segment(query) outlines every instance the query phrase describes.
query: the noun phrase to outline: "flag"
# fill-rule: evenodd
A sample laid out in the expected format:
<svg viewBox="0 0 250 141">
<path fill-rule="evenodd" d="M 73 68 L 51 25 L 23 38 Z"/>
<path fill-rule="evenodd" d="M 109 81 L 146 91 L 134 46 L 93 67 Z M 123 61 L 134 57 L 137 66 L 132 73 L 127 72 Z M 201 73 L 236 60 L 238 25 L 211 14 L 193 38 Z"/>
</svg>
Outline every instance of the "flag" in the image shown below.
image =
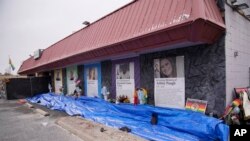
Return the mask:
<svg viewBox="0 0 250 141">
<path fill-rule="evenodd" d="M 207 101 L 195 99 L 192 99 L 188 98 L 186 102 L 186 104 L 185 108 L 189 110 L 200 112 L 205 113 L 207 105 Z"/>
<path fill-rule="evenodd" d="M 9 64 L 12 70 L 14 71 L 15 69 L 14 65 L 12 63 L 11 59 L 9 57 Z"/>
</svg>

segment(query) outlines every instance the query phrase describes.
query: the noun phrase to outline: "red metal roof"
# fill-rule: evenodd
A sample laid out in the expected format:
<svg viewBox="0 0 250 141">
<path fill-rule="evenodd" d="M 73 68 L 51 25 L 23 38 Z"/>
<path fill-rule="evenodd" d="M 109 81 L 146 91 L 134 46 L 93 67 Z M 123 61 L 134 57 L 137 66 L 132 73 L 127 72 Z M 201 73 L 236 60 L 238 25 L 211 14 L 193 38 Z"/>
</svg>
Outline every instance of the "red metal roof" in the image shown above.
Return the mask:
<svg viewBox="0 0 250 141">
<path fill-rule="evenodd" d="M 96 59 L 100 59 L 107 58 L 107 56 L 120 55 L 134 51 L 142 51 L 146 49 L 156 48 L 163 45 L 169 45 L 191 43 L 213 43 L 224 32 L 225 26 L 215 0 L 137 0 L 113 12 L 88 26 L 69 36 L 56 43 L 44 50 L 40 59 L 36 60 L 32 57 L 24 61 L 17 73 L 24 74 L 38 72 L 74 64 L 82 63 Z"/>
</svg>

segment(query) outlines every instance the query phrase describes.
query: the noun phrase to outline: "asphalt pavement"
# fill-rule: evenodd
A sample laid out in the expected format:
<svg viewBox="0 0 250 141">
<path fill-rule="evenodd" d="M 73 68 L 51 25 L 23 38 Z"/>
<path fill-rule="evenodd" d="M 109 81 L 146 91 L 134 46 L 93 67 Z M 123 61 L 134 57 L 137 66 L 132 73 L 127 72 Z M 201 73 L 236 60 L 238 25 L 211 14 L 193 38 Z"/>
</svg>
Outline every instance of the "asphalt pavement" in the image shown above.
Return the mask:
<svg viewBox="0 0 250 141">
<path fill-rule="evenodd" d="M 29 108 L 24 104 L 17 103 L 19 102 L 17 101 L 8 101 L 0 99 L 0 141 L 56 141 L 82 141 L 80 138 L 72 134 L 68 131 L 55 124 L 56 119 L 66 116 L 66 114 L 62 112 L 54 111 L 55 112 L 50 112 L 50 116 L 46 117 L 40 114 Z"/>
</svg>

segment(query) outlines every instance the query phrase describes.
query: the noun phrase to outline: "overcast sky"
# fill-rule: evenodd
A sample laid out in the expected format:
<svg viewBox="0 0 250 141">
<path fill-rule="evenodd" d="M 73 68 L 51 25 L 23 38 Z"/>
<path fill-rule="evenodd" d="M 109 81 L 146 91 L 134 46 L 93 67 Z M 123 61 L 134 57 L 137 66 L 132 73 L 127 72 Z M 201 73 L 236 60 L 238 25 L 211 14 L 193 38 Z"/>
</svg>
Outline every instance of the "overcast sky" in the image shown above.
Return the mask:
<svg viewBox="0 0 250 141">
<path fill-rule="evenodd" d="M 86 21 L 92 22 L 102 17 L 128 3 L 133 0 L 0 0 L 0 72 L 4 73 L 6 69 L 9 66 L 8 61 L 9 55 L 16 69 L 11 73 L 15 74 L 19 68 L 22 62 L 28 58 L 30 54 L 33 55 L 33 52 L 38 49 L 44 49 L 58 41 L 63 38 L 84 27 L 81 22 Z"/>
</svg>

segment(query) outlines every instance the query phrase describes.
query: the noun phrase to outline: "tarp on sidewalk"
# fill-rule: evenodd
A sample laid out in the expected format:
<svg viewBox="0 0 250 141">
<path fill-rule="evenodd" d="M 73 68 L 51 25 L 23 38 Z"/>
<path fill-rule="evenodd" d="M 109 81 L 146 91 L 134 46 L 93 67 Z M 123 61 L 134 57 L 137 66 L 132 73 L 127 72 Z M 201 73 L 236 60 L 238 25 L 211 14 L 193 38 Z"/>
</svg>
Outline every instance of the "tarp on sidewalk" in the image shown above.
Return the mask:
<svg viewBox="0 0 250 141">
<path fill-rule="evenodd" d="M 59 95 L 56 95 L 52 93 L 44 94 L 38 95 L 27 99 L 33 103 L 38 103 L 47 107 L 54 110 L 59 110 L 64 111 L 70 115 L 80 115 L 87 119 L 101 123 L 110 126 L 114 127 L 119 128 L 126 126 L 131 129 L 132 133 L 140 136 L 150 140 L 164 141 L 173 140 L 207 141 L 218 140 L 224 141 L 228 141 L 229 128 L 227 125 L 223 124 L 221 120 L 216 119 L 197 112 L 183 110 L 170 108 L 164 108 L 156 107 L 148 105 L 139 105 L 135 106 L 131 104 L 115 104 L 109 103 L 103 100 L 98 98 L 82 97 L 76 99 L 72 97 L 68 97 Z M 150 124 L 152 113 L 156 113 L 158 116 L 158 121 L 157 125 L 152 125 Z"/>
</svg>

